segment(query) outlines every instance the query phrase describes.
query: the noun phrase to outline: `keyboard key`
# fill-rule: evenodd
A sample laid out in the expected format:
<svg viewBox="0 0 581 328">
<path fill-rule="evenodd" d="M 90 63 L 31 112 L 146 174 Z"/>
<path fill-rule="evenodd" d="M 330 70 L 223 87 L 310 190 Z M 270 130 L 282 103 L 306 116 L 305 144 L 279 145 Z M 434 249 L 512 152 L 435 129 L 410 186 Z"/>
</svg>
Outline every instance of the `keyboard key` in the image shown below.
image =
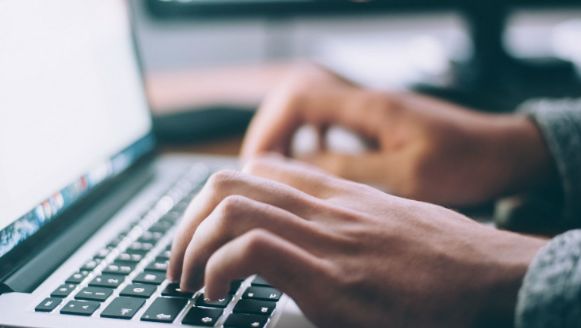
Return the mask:
<svg viewBox="0 0 581 328">
<path fill-rule="evenodd" d="M 154 246 L 154 245 L 150 243 L 146 243 L 134 242 L 125 250 L 126 253 L 133 254 L 137 254 L 144 255 L 148 253 Z"/>
<path fill-rule="evenodd" d="M 157 298 L 151 305 L 144 314 L 141 318 L 142 321 L 149 321 L 169 323 L 173 322 L 177 316 L 185 306 L 187 303 L 187 299 L 175 298 Z"/>
<path fill-rule="evenodd" d="M 276 306 L 275 302 L 264 301 L 260 301 L 247 299 L 240 299 L 236 305 L 233 310 L 234 313 L 255 314 L 264 315 L 270 315 L 274 310 Z"/>
<path fill-rule="evenodd" d="M 120 319 L 131 319 L 135 314 L 144 304 L 145 300 L 137 298 L 125 297 L 118 297 L 113 300 L 105 310 L 101 313 L 101 317 L 113 318 Z"/>
<path fill-rule="evenodd" d="M 160 232 L 156 232 L 146 231 L 137 239 L 138 242 L 145 243 L 151 243 L 155 244 L 156 243 L 162 238 L 164 234 Z"/>
<path fill-rule="evenodd" d="M 100 304 L 101 303 L 89 301 L 76 301 L 74 300 L 67 303 L 60 311 L 61 314 L 68 314 L 77 315 L 88 316 L 92 315 L 95 310 L 99 308 Z"/>
<path fill-rule="evenodd" d="M 212 307 L 225 308 L 232 299 L 232 295 L 228 295 L 224 298 L 220 299 L 216 301 L 210 301 L 207 297 L 206 299 L 204 294 L 200 294 L 200 295 L 196 300 L 195 304 L 196 306 L 207 307 Z"/>
<path fill-rule="evenodd" d="M 72 274 L 65 282 L 68 284 L 78 284 L 82 282 L 88 274 L 90 272 L 86 271 L 82 271 Z"/>
<path fill-rule="evenodd" d="M 245 299 L 266 300 L 269 301 L 278 301 L 281 296 L 281 292 L 275 288 L 267 287 L 248 287 L 242 297 Z"/>
<path fill-rule="evenodd" d="M 110 253 L 112 249 L 113 248 L 104 248 L 100 250 L 99 250 L 95 256 L 93 257 L 95 258 L 102 259 L 108 256 Z"/>
<path fill-rule="evenodd" d="M 137 284 L 132 284 L 125 287 L 122 292 L 121 290 L 120 296 L 130 296 L 135 297 L 148 298 L 155 292 L 157 288 L 155 285 Z"/>
<path fill-rule="evenodd" d="M 107 274 L 103 274 L 103 275 L 98 276 L 89 283 L 89 286 L 101 287 L 116 288 L 122 283 L 123 283 L 125 276 Z"/>
<path fill-rule="evenodd" d="M 50 312 L 53 310 L 61 303 L 62 299 L 58 298 L 45 298 L 35 309 L 35 311 L 40 312 Z"/>
<path fill-rule="evenodd" d="M 161 272 L 156 272 L 146 271 L 136 276 L 133 280 L 133 282 L 138 283 L 151 284 L 158 285 L 162 283 L 165 279 L 165 273 Z"/>
<path fill-rule="evenodd" d="M 143 258 L 144 256 L 141 254 L 137 254 L 121 253 L 117 258 L 115 262 L 123 262 L 136 263 L 140 262 Z"/>
<path fill-rule="evenodd" d="M 166 287 L 162 292 L 162 296 L 178 297 L 185 298 L 191 298 L 194 294 L 189 292 L 188 293 L 182 292 L 181 291 L 179 287 L 179 283 L 171 283 L 166 286 Z"/>
<path fill-rule="evenodd" d="M 257 276 L 252 280 L 251 285 L 254 286 L 271 287 L 272 287 L 272 285 L 266 281 L 263 277 L 259 276 Z"/>
<path fill-rule="evenodd" d="M 148 230 L 148 231 L 153 232 L 158 232 L 163 233 L 165 234 L 173 225 L 173 223 L 172 222 L 160 220 L 151 226 Z"/>
<path fill-rule="evenodd" d="M 101 302 L 106 300 L 112 293 L 113 289 L 108 288 L 96 287 L 86 287 L 75 295 L 75 299 L 97 301 Z"/>
<path fill-rule="evenodd" d="M 63 284 L 53 291 L 50 296 L 53 297 L 59 297 L 63 298 L 68 296 L 76 287 L 78 285 L 72 284 Z"/>
<path fill-rule="evenodd" d="M 133 271 L 137 263 L 121 262 L 116 261 L 111 264 L 105 267 L 102 272 L 105 273 L 110 274 L 114 274 L 127 275 Z"/>
<path fill-rule="evenodd" d="M 232 295 L 236 294 L 238 290 L 239 290 L 241 285 L 243 281 L 244 280 L 234 280 L 236 281 L 231 281 L 230 286 L 229 294 L 233 294 Z"/>
<path fill-rule="evenodd" d="M 171 254 L 170 250 L 164 250 L 158 254 L 157 258 L 161 260 L 169 260 L 171 255 Z"/>
<path fill-rule="evenodd" d="M 231 314 L 224 323 L 223 328 L 261 328 L 265 326 L 268 320 L 268 316 L 255 315 L 239 314 Z"/>
<path fill-rule="evenodd" d="M 90 260 L 81 267 L 81 270 L 86 271 L 91 271 L 95 269 L 99 264 L 99 263 L 103 260 L 98 258 L 96 259 Z"/>
<path fill-rule="evenodd" d="M 194 325 L 199 326 L 214 326 L 224 311 L 221 309 L 213 309 L 192 307 L 183 319 L 182 324 Z"/>
<path fill-rule="evenodd" d="M 166 272 L 166 271 L 169 266 L 169 260 L 161 259 L 157 258 L 149 264 L 145 269 L 146 270 L 151 271 Z"/>
</svg>

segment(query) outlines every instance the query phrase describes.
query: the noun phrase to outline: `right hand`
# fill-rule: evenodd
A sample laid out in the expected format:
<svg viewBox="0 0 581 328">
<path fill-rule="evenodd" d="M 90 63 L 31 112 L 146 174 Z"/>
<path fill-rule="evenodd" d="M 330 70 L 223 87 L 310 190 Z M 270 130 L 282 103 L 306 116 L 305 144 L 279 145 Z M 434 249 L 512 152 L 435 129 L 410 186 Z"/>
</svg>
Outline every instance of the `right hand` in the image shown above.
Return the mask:
<svg viewBox="0 0 581 328">
<path fill-rule="evenodd" d="M 264 152 L 276 152 L 289 156 L 293 136 L 298 128 L 305 124 L 314 126 L 322 135 L 328 126 L 337 125 L 352 130 L 376 146 L 361 156 L 329 152 L 322 143 L 319 151 L 303 159 L 339 176 L 352 180 L 381 186 L 392 193 L 409 198 L 453 206 L 474 205 L 507 194 L 547 184 L 556 178 L 555 169 L 537 127 L 524 116 L 483 114 L 419 94 L 391 94 L 363 89 L 323 69 L 314 66 L 303 69 L 285 81 L 267 97 L 250 126 L 243 144 L 242 157 L 247 159 Z"/>
</svg>

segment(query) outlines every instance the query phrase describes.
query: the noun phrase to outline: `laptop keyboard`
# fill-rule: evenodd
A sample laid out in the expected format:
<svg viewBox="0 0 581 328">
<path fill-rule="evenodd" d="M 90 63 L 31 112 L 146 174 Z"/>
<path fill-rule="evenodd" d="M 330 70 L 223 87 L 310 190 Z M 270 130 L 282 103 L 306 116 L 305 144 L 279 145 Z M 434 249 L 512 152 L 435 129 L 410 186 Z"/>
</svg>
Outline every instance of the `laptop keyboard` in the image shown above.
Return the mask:
<svg viewBox="0 0 581 328">
<path fill-rule="evenodd" d="M 124 320 L 138 320 L 169 324 L 173 323 L 209 327 L 238 328 L 261 328 L 267 325 L 282 294 L 260 277 L 251 277 L 245 280 L 231 282 L 229 294 L 221 300 L 213 301 L 205 298 L 203 290 L 193 293 L 182 293 L 178 284 L 167 281 L 165 277 L 169 262 L 173 230 L 189 203 L 209 176 L 209 168 L 197 163 L 173 184 L 139 219 L 131 223 L 117 236 L 107 244 L 58 287 L 34 309 L 38 312 L 49 312 L 57 314 L 100 317 Z"/>
</svg>

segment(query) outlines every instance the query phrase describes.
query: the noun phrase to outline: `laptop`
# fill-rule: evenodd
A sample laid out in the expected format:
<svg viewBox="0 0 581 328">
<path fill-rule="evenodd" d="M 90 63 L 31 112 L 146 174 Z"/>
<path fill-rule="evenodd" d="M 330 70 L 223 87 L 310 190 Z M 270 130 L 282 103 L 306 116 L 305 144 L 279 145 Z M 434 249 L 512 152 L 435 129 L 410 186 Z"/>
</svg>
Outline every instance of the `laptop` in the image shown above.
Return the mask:
<svg viewBox="0 0 581 328">
<path fill-rule="evenodd" d="M 208 327 L 312 327 L 291 299 L 259 276 L 231 282 L 230 295 L 213 303 L 204 297 L 203 289 L 195 293 L 184 293 L 165 279 L 173 234 L 184 210 L 212 172 L 221 168 L 236 168 L 237 159 L 189 155 L 159 156 L 135 48 L 127 2 L 122 0 L 0 0 L 0 326 L 29 327 L 168 327 L 173 325 Z"/>
</svg>

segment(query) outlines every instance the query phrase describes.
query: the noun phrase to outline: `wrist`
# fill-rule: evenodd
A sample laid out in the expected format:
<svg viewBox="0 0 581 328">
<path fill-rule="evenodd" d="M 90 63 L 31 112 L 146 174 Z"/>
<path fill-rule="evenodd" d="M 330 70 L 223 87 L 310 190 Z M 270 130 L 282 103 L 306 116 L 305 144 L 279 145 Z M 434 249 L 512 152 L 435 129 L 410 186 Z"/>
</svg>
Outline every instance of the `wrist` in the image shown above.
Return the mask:
<svg viewBox="0 0 581 328">
<path fill-rule="evenodd" d="M 549 186 L 557 181 L 557 172 L 555 164 L 550 154 L 547 146 L 536 124 L 525 116 L 515 115 L 499 115 L 491 118 L 493 126 L 488 137 L 490 144 L 489 150 L 493 153 L 489 156 L 496 162 L 496 168 L 501 182 L 502 181 L 498 196 L 512 194 Z"/>
</svg>

